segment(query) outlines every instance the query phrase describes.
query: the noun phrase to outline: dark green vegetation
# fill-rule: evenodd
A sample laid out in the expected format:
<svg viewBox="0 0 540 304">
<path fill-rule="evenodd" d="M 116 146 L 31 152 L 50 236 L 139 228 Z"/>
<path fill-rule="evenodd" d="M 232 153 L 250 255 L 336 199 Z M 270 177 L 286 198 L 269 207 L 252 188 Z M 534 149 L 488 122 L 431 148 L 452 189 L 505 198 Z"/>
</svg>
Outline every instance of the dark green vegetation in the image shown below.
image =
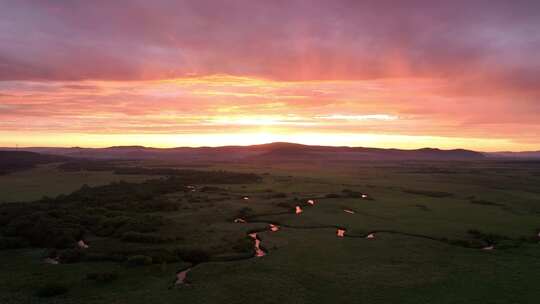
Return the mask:
<svg viewBox="0 0 540 304">
<path fill-rule="evenodd" d="M 183 227 L 183 223 L 167 217 L 172 213 L 183 208 L 191 208 L 185 204 L 198 203 L 202 206 L 215 204 L 228 198 L 227 194 L 206 195 L 202 196 L 192 194 L 193 184 L 209 183 L 232 184 L 254 183 L 259 181 L 260 177 L 254 174 L 219 171 L 211 172 L 188 170 L 174 170 L 175 174 L 167 178 L 153 179 L 140 183 L 119 182 L 103 186 L 93 187 L 84 186 L 79 190 L 67 195 L 61 195 L 55 198 L 46 198 L 30 203 L 6 203 L 0 206 L 0 229 L 3 247 L 22 247 L 26 244 L 37 247 L 65 249 L 54 253 L 63 262 L 75 262 L 85 257 L 86 250 L 70 249 L 75 243 L 88 237 L 105 238 L 100 258 L 116 260 L 122 257 L 126 258 L 134 252 L 128 249 L 118 252 L 114 251 L 115 246 L 109 246 L 112 238 L 128 243 L 142 243 L 149 244 L 170 243 L 186 238 L 194 228 Z M 166 259 L 175 253 L 162 253 L 158 248 L 149 250 L 151 254 L 156 254 L 162 259 Z M 167 229 L 174 229 L 176 233 L 167 233 Z M 93 255 L 92 259 L 99 258 Z M 97 239 L 94 243 L 100 243 Z"/>
<path fill-rule="evenodd" d="M 210 164 L 207 171 L 189 170 L 167 166 L 162 161 L 66 163 L 58 173 L 101 172 L 118 176 L 140 176 L 143 180 L 80 188 L 75 192 L 31 202 L 0 204 L 0 282 L 0 303 L 30 303 L 38 301 L 60 303 L 351 303 L 536 303 L 540 297 L 537 283 L 540 278 L 540 163 L 464 162 L 425 162 L 365 163 L 351 162 L 287 164 L 236 163 Z M 256 231 L 267 256 L 254 259 L 254 241 L 246 235 Z M 189 285 L 174 286 L 176 272 L 196 264 L 188 274 Z M 269 222 L 281 226 L 278 232 L 267 231 Z M 337 226 L 346 230 L 344 239 L 336 236 Z M 294 214 L 296 205 L 304 210 L 299 216 Z M 60 261 L 58 265 L 44 263 L 45 259 Z M 90 248 L 82 248 L 77 244 L 81 239 Z M 248 223 L 233 223 L 236 218 L 243 218 Z M 310 199 L 316 200 L 314 207 L 306 203 Z M 365 239 L 373 231 L 376 239 Z"/>
<path fill-rule="evenodd" d="M 0 151 L 0 175 L 11 173 L 22 170 L 33 168 L 37 165 L 58 162 L 63 162 L 69 159 L 66 157 L 58 156 L 54 155 L 40 154 L 32 152 L 22 151 Z"/>
</svg>

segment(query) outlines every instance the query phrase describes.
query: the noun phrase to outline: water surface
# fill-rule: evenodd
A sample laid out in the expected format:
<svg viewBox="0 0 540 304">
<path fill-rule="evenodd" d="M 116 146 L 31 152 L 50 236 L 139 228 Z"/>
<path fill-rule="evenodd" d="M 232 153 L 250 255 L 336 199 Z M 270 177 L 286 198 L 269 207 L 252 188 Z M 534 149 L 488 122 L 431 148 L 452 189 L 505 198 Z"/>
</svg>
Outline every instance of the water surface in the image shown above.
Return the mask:
<svg viewBox="0 0 540 304">
<path fill-rule="evenodd" d="M 260 244 L 261 242 L 257 235 L 257 233 L 250 233 L 249 235 L 255 242 L 254 246 L 255 250 L 255 256 L 258 257 L 262 257 L 266 255 L 266 251 L 265 253 L 260 247 Z"/>
</svg>

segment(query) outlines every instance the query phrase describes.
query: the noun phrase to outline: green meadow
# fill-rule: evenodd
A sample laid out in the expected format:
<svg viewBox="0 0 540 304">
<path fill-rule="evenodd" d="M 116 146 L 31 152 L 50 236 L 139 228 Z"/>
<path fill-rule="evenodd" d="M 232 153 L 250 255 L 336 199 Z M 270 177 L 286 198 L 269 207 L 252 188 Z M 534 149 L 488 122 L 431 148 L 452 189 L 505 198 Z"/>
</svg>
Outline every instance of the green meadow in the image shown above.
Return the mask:
<svg viewBox="0 0 540 304">
<path fill-rule="evenodd" d="M 69 172 L 57 169 L 57 165 L 53 164 L 46 164 L 32 169 L 20 171 L 6 175 L 0 175 L 0 202 L 25 201 L 37 200 L 45 196 L 53 197 L 62 194 L 69 193 L 78 189 L 85 184 L 92 186 L 102 185 L 121 180 L 136 182 L 141 181 L 147 178 L 143 176 L 116 175 L 109 172 L 83 171 L 73 172 Z"/>
<path fill-rule="evenodd" d="M 540 163 L 484 161 L 480 162 L 262 163 L 216 163 L 194 168 L 175 164 L 140 162 L 127 174 L 116 174 L 127 170 L 68 171 L 49 165 L 1 176 L 0 229 L 0 303 L 382 303 L 537 303 L 540 296 L 540 237 Z M 256 232 L 265 256 L 255 257 L 254 239 L 247 234 Z M 190 268 L 185 281 L 178 283 L 177 272 Z M 269 224 L 278 225 L 279 231 L 270 231 Z M 337 229 L 345 230 L 344 237 L 337 237 Z M 89 248 L 77 246 L 82 239 Z M 295 214 L 296 206 L 303 210 Z"/>
</svg>

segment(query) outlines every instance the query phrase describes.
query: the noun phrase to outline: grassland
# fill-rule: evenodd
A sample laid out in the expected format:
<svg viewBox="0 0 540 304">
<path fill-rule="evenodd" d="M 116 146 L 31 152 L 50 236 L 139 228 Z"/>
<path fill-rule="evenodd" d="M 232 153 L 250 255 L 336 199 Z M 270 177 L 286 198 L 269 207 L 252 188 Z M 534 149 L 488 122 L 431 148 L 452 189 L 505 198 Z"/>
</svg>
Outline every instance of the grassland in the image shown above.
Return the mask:
<svg viewBox="0 0 540 304">
<path fill-rule="evenodd" d="M 263 163 L 208 164 L 205 170 L 225 170 L 257 174 L 261 179 L 232 182 L 216 179 L 211 183 L 182 180 L 173 181 L 176 188 L 167 186 L 148 199 L 90 200 L 84 203 L 85 210 L 100 209 L 94 222 L 82 225 L 83 237 L 91 248 L 81 250 L 77 259 L 55 265 L 43 263 L 44 257 L 76 250 L 68 246 L 34 246 L 0 251 L 0 293 L 0 303 L 179 303 L 538 303 L 540 291 L 536 284 L 540 278 L 540 247 L 537 235 L 540 228 L 540 165 L 531 163 L 471 162 L 425 162 L 375 163 L 346 163 L 318 164 L 302 163 L 267 164 Z M 256 230 L 268 255 L 253 259 L 253 242 L 245 235 Z M 65 205 L 70 216 L 78 218 L 84 214 L 69 211 L 69 206 L 80 206 L 81 193 L 61 198 L 60 205 Z M 146 217 L 160 218 L 160 223 L 147 232 L 131 220 Z M 174 285 L 176 271 L 195 265 L 188 274 L 188 284 Z M 128 260 L 135 255 L 152 256 L 152 264 L 134 267 Z M 62 288 L 57 296 L 45 297 L 39 291 L 52 289 L 51 282 Z M 92 274 L 114 273 L 114 280 L 94 280 Z M 86 193 L 109 193 L 113 188 L 94 187 Z M 106 174 L 110 179 L 98 184 L 105 184 L 120 176 L 101 171 L 90 174 Z M 141 163 L 140 166 L 171 167 L 161 163 Z M 148 175 L 132 175 L 133 182 L 148 179 Z M 337 226 L 346 230 L 344 239 L 336 236 Z M 269 222 L 281 227 L 276 233 L 268 231 Z M 112 220 L 120 223 L 112 232 L 106 229 Z M 304 209 L 300 215 L 293 214 L 296 204 Z M 32 208 L 49 202 L 27 203 Z M 307 199 L 315 199 L 315 206 L 306 205 Z M 248 223 L 233 223 L 240 216 Z M 373 232 L 376 239 L 365 239 L 366 235 Z M 482 250 L 492 245 L 494 250 Z"/>
<path fill-rule="evenodd" d="M 57 168 L 58 164 L 46 164 L 34 168 L 5 175 L 0 175 L 0 202 L 27 201 L 37 200 L 45 196 L 53 197 L 62 194 L 68 194 L 78 189 L 85 184 L 91 186 L 102 185 L 121 180 L 133 182 L 139 182 L 149 178 L 148 176 L 132 175 L 116 175 L 109 171 L 64 171 Z"/>
</svg>

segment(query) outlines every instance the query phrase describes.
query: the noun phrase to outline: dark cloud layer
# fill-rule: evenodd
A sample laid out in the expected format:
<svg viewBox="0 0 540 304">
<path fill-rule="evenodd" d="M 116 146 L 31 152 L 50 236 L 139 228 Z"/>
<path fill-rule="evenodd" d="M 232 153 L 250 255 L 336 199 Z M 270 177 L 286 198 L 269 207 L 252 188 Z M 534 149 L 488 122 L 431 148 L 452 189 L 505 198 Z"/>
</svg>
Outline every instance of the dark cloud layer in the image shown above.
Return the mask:
<svg viewBox="0 0 540 304">
<path fill-rule="evenodd" d="M 537 85 L 540 61 L 540 1 L 448 1 L 444 3 L 433 1 L 153 1 L 8 1 L 0 2 L 0 79 L 11 80 L 44 79 L 48 80 L 107 79 L 123 80 L 172 78 L 188 75 L 228 74 L 292 80 L 327 79 L 358 79 L 421 75 L 443 77 L 472 73 L 499 79 L 518 74 L 512 81 L 518 86 Z"/>
</svg>

